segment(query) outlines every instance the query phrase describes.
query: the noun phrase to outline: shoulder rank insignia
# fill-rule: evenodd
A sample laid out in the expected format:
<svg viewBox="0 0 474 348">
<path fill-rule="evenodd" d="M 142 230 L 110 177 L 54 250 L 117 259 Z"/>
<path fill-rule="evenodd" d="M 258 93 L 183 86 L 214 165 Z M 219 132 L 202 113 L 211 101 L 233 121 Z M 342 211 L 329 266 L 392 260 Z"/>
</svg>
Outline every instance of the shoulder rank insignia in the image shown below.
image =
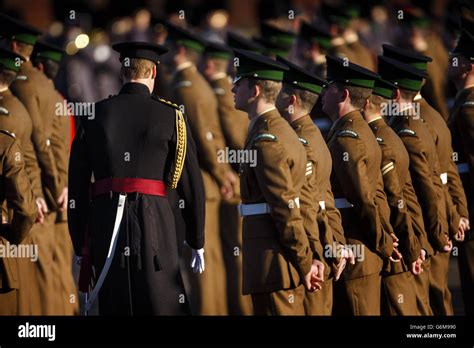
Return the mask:
<svg viewBox="0 0 474 348">
<path fill-rule="evenodd" d="M 26 75 L 17 75 L 15 79 L 15 80 L 26 81 L 28 79 Z"/>
<path fill-rule="evenodd" d="M 192 82 L 188 80 L 182 80 L 184 81 L 180 81 L 176 83 L 175 88 L 188 87 L 192 86 Z"/>
<path fill-rule="evenodd" d="M 343 129 L 337 133 L 337 137 L 344 137 L 359 138 L 358 134 L 354 131 L 349 129 Z"/>
<path fill-rule="evenodd" d="M 376 137 L 377 142 L 379 143 L 383 143 L 383 138 L 379 137 Z"/>
<path fill-rule="evenodd" d="M 463 106 L 474 107 L 474 101 L 468 101 L 464 103 Z"/>
<path fill-rule="evenodd" d="M 217 87 L 213 89 L 215 94 L 218 95 L 225 95 L 225 90 L 223 88 Z"/>
<path fill-rule="evenodd" d="M 1 132 L 10 136 L 14 138 L 16 138 L 16 135 L 13 133 L 6 130 L 0 130 L 0 132 Z"/>
<path fill-rule="evenodd" d="M 410 136 L 414 137 L 416 136 L 416 132 L 412 130 L 407 128 L 404 128 L 400 130 L 396 133 L 400 136 Z"/>
<path fill-rule="evenodd" d="M 168 101 L 164 99 L 158 97 L 154 97 L 154 99 L 167 105 L 179 110 L 180 109 L 178 105 L 170 101 Z"/>
<path fill-rule="evenodd" d="M 262 134 L 258 134 L 255 138 L 254 141 L 258 141 L 262 140 L 277 141 L 277 137 L 272 134 L 268 133 L 260 133 Z"/>
<path fill-rule="evenodd" d="M 309 142 L 305 139 L 301 137 L 299 137 L 300 142 L 304 145 L 305 145 L 305 146 L 309 144 Z"/>
<path fill-rule="evenodd" d="M 0 107 L 0 115 L 9 115 L 9 111 L 4 107 Z"/>
</svg>

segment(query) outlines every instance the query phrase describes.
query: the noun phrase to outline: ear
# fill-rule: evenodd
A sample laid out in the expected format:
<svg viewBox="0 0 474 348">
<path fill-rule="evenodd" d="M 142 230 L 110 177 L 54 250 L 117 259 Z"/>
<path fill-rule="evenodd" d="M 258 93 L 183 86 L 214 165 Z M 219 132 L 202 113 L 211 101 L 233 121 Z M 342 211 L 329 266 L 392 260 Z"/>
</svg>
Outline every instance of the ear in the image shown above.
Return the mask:
<svg viewBox="0 0 474 348">
<path fill-rule="evenodd" d="M 295 106 L 297 102 L 297 99 L 295 95 L 293 94 L 292 94 L 289 99 L 289 105 Z"/>
<path fill-rule="evenodd" d="M 42 72 L 44 72 L 44 67 L 43 62 L 42 64 L 41 62 L 37 64 L 36 67 L 36 68 Z"/>
<path fill-rule="evenodd" d="M 12 47 L 10 47 L 12 51 L 16 53 L 17 51 L 17 45 L 16 41 L 12 40 L 10 46 Z"/>
<path fill-rule="evenodd" d="M 393 99 L 397 102 L 399 102 L 400 98 L 401 98 L 401 94 L 399 89 L 397 88 L 395 92 L 395 95 Z"/>
<path fill-rule="evenodd" d="M 348 90 L 346 89 L 344 89 L 342 94 L 341 97 L 341 102 L 344 102 L 350 100 L 350 95 Z"/>
<path fill-rule="evenodd" d="M 255 98 L 259 97 L 259 96 L 261 93 L 260 87 L 256 84 L 254 84 L 252 93 L 252 97 Z"/>
<path fill-rule="evenodd" d="M 364 112 L 365 111 L 369 108 L 371 104 L 369 99 L 366 99 L 365 103 L 363 107 Z"/>
<path fill-rule="evenodd" d="M 152 71 L 151 78 L 154 79 L 156 78 L 157 70 L 157 65 L 155 65 L 157 64 L 153 65 Z"/>
</svg>

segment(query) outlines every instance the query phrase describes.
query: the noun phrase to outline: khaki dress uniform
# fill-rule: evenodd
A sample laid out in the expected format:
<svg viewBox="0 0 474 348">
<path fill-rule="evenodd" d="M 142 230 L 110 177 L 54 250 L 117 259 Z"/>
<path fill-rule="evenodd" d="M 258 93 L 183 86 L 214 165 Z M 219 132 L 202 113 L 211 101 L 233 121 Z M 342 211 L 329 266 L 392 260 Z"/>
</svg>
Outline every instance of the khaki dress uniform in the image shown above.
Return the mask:
<svg viewBox="0 0 474 348">
<path fill-rule="evenodd" d="M 226 269 L 227 283 L 227 297 L 230 315 L 249 315 L 253 314 L 251 297 L 242 295 L 242 218 L 239 216 L 236 202 L 221 202 L 220 221 L 224 221 L 227 223 L 221 225 L 222 250 Z M 235 108 L 231 89 L 232 85 L 230 78 L 226 73 L 219 73 L 208 81 L 211 86 L 217 99 L 220 124 L 222 129 L 226 144 L 230 150 L 242 150 L 244 146 L 249 124 L 248 116 Z M 231 163 L 235 171 L 239 171 L 238 163 Z"/>
<path fill-rule="evenodd" d="M 414 101 L 420 103 L 420 110 L 421 116 L 431 133 L 435 142 L 440 165 L 441 177 L 445 193 L 446 205 L 448 219 L 450 239 L 454 242 L 454 237 L 458 230 L 460 217 L 468 217 L 467 202 L 466 196 L 462 187 L 462 183 L 455 163 L 453 159 L 453 151 L 451 134 L 447 125 L 441 114 L 428 104 L 424 98 L 417 96 Z M 431 262 L 431 268 L 435 274 L 443 274 L 447 279 L 449 267 L 450 253 L 443 253 L 438 256 L 434 257 Z M 452 314 L 452 304 L 448 301 L 444 306 L 444 310 L 438 313 L 433 314 Z"/>
<path fill-rule="evenodd" d="M 11 133 L 2 130 L 0 133 L 0 149 L 2 186 L 0 189 L 0 198 L 2 205 L 5 199 L 13 211 L 13 218 L 10 226 L 2 224 L 0 231 L 0 244 L 3 250 L 9 250 L 11 244 L 15 244 L 19 245 L 25 238 L 29 232 L 34 222 L 37 212 L 36 204 L 29 180 L 24 169 L 24 161 L 20 146 Z M 21 266 L 17 263 L 20 258 L 16 257 L 2 256 L 0 259 L 0 315 L 16 315 L 20 314 L 19 301 L 18 295 L 19 289 L 29 286 L 28 282 L 22 283 L 19 274 Z"/>
<path fill-rule="evenodd" d="M 64 314 L 67 315 L 73 315 L 79 313 L 79 306 L 77 289 L 72 272 L 72 263 L 74 254 L 73 247 L 67 223 L 67 211 L 58 211 L 55 223 L 55 248 L 54 261 L 58 268 L 58 278 L 63 294 L 60 299 Z M 68 113 L 58 114 L 55 115 L 53 122 L 53 130 L 51 138 L 51 145 L 56 161 L 59 178 L 60 187 L 68 187 L 68 170 L 70 150 L 71 134 L 71 117 Z M 55 105 L 60 105 L 66 101 L 61 94 L 54 88 L 54 93 Z"/>
<path fill-rule="evenodd" d="M 196 146 L 204 183 L 206 198 L 206 219 L 205 223 L 206 245 L 206 271 L 198 275 L 190 275 L 199 286 L 199 298 L 194 300 L 198 302 L 197 313 L 208 315 L 224 315 L 228 314 L 225 280 L 226 279 L 224 261 L 222 250 L 222 240 L 219 227 L 219 209 L 221 202 L 220 188 L 224 182 L 226 173 L 231 170 L 228 163 L 218 163 L 218 150 L 225 150 L 225 143 L 219 121 L 217 100 L 211 88 L 204 78 L 197 70 L 195 66 L 189 63 L 175 73 L 171 86 L 174 90 L 173 102 L 184 107 L 184 113 L 187 117 Z"/>
<path fill-rule="evenodd" d="M 333 304 L 333 275 L 331 272 L 331 267 L 335 261 L 330 257 L 326 257 L 326 252 L 333 249 L 335 245 L 345 245 L 345 238 L 343 233 L 341 217 L 339 211 L 335 206 L 334 198 L 330 182 L 332 163 L 331 155 L 324 140 L 320 131 L 310 118 L 309 114 L 291 123 L 291 125 L 302 142 L 305 146 L 308 162 L 312 162 L 312 170 L 314 178 L 314 184 L 313 197 L 315 201 L 319 206 L 317 217 L 320 239 L 323 246 L 323 254 L 320 260 L 325 264 L 325 270 L 323 288 L 316 292 L 312 292 L 306 291 L 305 302 L 305 313 L 308 315 L 331 315 Z"/>
<path fill-rule="evenodd" d="M 8 89 L 0 93 L 0 129 L 6 129 L 15 134 L 17 141 L 22 147 L 22 152 L 24 157 L 25 169 L 31 187 L 33 191 L 42 194 L 41 179 L 41 173 L 31 139 L 33 129 L 31 119 L 27 111 L 21 102 Z M 37 269 L 36 264 L 25 258 L 18 258 L 18 262 L 20 282 L 29 286 L 18 289 L 18 302 L 19 306 L 18 315 L 42 315 L 42 298 L 40 292 L 39 284 L 37 280 Z M 30 245 L 34 244 L 32 235 L 41 233 L 44 227 L 37 223 L 32 226 L 29 234 L 23 240 L 24 244 Z"/>
<path fill-rule="evenodd" d="M 332 183 L 336 202 L 341 201 L 348 202 L 340 206 L 344 231 L 348 244 L 356 246 L 359 253 L 364 256 L 363 261 L 356 261 L 356 265 L 347 265 L 343 275 L 345 294 L 348 300 L 350 310 L 353 315 L 379 315 L 381 298 L 381 273 L 384 260 L 391 256 L 393 248 L 392 239 L 386 225 L 382 222 L 383 218 L 378 206 L 383 192 L 383 183 L 380 169 L 381 163 L 381 151 L 374 136 L 359 111 L 353 111 L 335 122 L 328 136 L 328 146 L 331 152 L 333 163 Z"/>
<path fill-rule="evenodd" d="M 44 197 L 48 206 L 49 212 L 46 217 L 41 231 L 33 231 L 31 235 L 34 243 L 39 245 L 40 256 L 36 265 L 42 300 L 42 313 L 46 315 L 61 314 L 59 299 L 54 290 L 58 287 L 57 272 L 53 260 L 53 255 L 55 247 L 54 224 L 56 218 L 57 200 L 60 193 L 58 172 L 54 155 L 51 144 L 51 139 L 53 131 L 53 122 L 56 108 L 53 97 L 54 92 L 47 77 L 33 66 L 30 60 L 22 64 L 17 79 L 11 86 L 12 92 L 25 106 L 31 118 L 33 125 L 32 139 L 41 172 L 42 193 L 35 192 L 36 197 Z"/>
<path fill-rule="evenodd" d="M 258 162 L 254 168 L 247 163 L 242 164 L 240 173 L 243 220 L 243 292 L 252 296 L 254 311 L 256 315 L 304 315 L 303 303 L 304 291 L 302 280 L 311 268 L 312 258 L 302 216 L 300 212 L 300 194 L 305 181 L 306 155 L 303 146 L 290 126 L 274 108 L 259 116 L 251 128 L 246 142 L 245 150 L 256 150 Z M 264 213 L 246 214 L 245 209 L 258 209 L 264 207 Z"/>
<path fill-rule="evenodd" d="M 459 161 L 458 166 L 459 170 L 467 197 L 469 208 L 469 220 L 474 222 L 474 120 L 474 86 L 469 86 L 458 92 L 451 114 L 449 122 L 452 131 L 455 151 L 459 154 Z M 472 296 L 474 289 L 474 234 L 471 225 L 471 230 L 466 236 L 464 242 L 459 244 L 459 268 L 465 308 L 468 315 L 474 315 L 474 300 Z"/>
<path fill-rule="evenodd" d="M 403 257 L 399 262 L 387 261 L 382 278 L 384 296 L 383 309 L 387 315 L 417 315 L 415 284 L 410 270 L 412 262 L 416 261 L 420 253 L 421 247 L 413 229 L 411 218 L 405 199 L 408 192 L 413 191 L 409 169 L 409 156 L 401 140 L 381 117 L 368 123 L 376 138 L 382 151 L 382 161 L 381 168 L 385 191 L 390 208 L 390 221 L 399 238 L 399 249 Z"/>
</svg>

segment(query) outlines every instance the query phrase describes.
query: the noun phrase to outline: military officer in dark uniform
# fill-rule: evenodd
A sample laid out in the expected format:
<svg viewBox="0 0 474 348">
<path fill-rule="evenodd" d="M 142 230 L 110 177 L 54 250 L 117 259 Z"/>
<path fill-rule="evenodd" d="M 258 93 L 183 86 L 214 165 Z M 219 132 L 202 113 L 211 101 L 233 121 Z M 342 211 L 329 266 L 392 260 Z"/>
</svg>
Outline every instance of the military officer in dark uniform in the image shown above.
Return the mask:
<svg viewBox="0 0 474 348">
<path fill-rule="evenodd" d="M 83 255 L 83 247 L 90 248 L 91 261 L 96 271 L 95 286 L 86 305 L 87 310 L 99 292 L 99 314 L 155 315 L 175 315 L 189 313 L 189 304 L 185 294 L 179 266 L 177 237 L 172 207 L 167 198 L 167 191 L 176 189 L 183 202 L 183 215 L 188 227 L 186 241 L 193 251 L 192 265 L 195 272 L 204 272 L 204 191 L 195 152 L 195 146 L 189 134 L 184 117 L 176 105 L 151 95 L 159 56 L 167 51 L 164 47 L 147 43 L 132 42 L 116 44 L 112 47 L 119 52 L 122 65 L 122 77 L 125 83 L 118 94 L 98 103 L 95 108 L 95 118 L 84 120 L 74 140 L 71 153 L 69 172 L 69 194 L 68 217 L 69 227 L 76 255 Z M 90 242 L 87 246 L 87 233 L 90 237 Z"/>
<path fill-rule="evenodd" d="M 366 104 L 378 75 L 366 69 L 333 56 L 327 56 L 329 85 L 323 95 L 323 110 L 333 119 L 334 123 L 328 135 L 328 146 L 331 152 L 333 163 L 333 172 L 331 181 L 336 199 L 336 206 L 341 212 L 344 231 L 347 242 L 355 247 L 355 255 L 358 260 L 354 265 L 347 265 L 342 277 L 343 282 L 338 290 L 346 300 L 346 311 L 353 315 L 379 315 L 381 298 L 381 273 L 383 263 L 391 257 L 398 258 L 397 240 L 389 220 L 387 199 L 383 189 L 383 183 L 380 169 L 381 163 L 381 151 L 373 134 L 362 116 L 361 111 Z M 336 311 L 342 311 L 343 303 Z"/>
</svg>

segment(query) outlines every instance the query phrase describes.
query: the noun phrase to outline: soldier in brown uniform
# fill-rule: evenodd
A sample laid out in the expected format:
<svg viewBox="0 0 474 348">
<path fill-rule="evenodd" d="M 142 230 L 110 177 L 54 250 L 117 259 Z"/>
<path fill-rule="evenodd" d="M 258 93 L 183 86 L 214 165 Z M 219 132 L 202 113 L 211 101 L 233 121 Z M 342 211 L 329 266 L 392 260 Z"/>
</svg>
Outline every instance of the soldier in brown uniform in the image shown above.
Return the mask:
<svg viewBox="0 0 474 348">
<path fill-rule="evenodd" d="M 3 250 L 10 250 L 13 245 L 18 246 L 25 238 L 29 232 L 36 218 L 37 210 L 33 193 L 31 189 L 30 183 L 25 171 L 23 157 L 20 146 L 12 134 L 4 130 L 0 130 L 0 153 L 1 163 L 0 172 L 2 183 L 0 190 L 0 199 L 2 204 L 6 201 L 8 205 L 13 211 L 13 217 L 11 221 L 11 225 L 2 224 L 0 231 L 0 245 Z M 0 315 L 16 315 L 20 314 L 19 307 L 18 291 L 24 287 L 29 287 L 28 281 L 22 283 L 19 274 L 21 266 L 18 263 L 19 257 L 14 257 L 2 256 L 0 259 Z"/>
<path fill-rule="evenodd" d="M 451 135 L 449 128 L 440 113 L 431 106 L 422 95 L 423 91 L 414 97 L 414 102 L 419 104 L 421 118 L 427 126 L 435 142 L 440 166 L 440 174 L 444 189 L 449 227 L 450 235 L 450 239 L 462 240 L 461 235 L 463 232 L 462 226 L 469 225 L 467 202 L 461 180 L 455 163 L 453 159 L 454 154 L 452 146 Z M 427 68 L 432 59 L 412 51 L 401 49 L 393 46 L 383 45 L 384 51 L 384 55 L 405 63 L 428 73 Z M 435 273 L 443 274 L 447 274 L 449 265 L 449 252 L 432 259 L 432 267 Z M 449 308 L 451 304 L 444 305 Z"/>
<path fill-rule="evenodd" d="M 412 67 L 391 58 L 379 56 L 379 68 L 383 78 L 398 85 L 396 101 L 392 105 L 390 125 L 402 139 L 410 157 L 410 170 L 415 190 L 423 212 L 424 220 L 429 240 L 435 252 L 431 255 L 430 288 L 430 303 L 434 314 L 445 314 L 452 313 L 451 295 L 447 285 L 447 269 L 437 266 L 443 263 L 438 260 L 445 258 L 445 254 L 451 252 L 452 244 L 449 238 L 449 230 L 446 206 L 446 197 L 440 175 L 440 166 L 435 144 L 432 136 L 428 128 L 422 120 L 413 100 L 421 88 L 423 79 L 427 76 L 423 71 Z"/>
<path fill-rule="evenodd" d="M 3 35 L 11 40 L 10 44 L 12 51 L 25 57 L 26 61 L 22 64 L 17 78 L 11 86 L 12 93 L 25 105 L 33 124 L 32 140 L 41 170 L 41 185 L 37 184 L 33 186 L 37 200 L 41 205 L 41 210 L 45 217 L 43 228 L 37 231 L 33 231 L 31 235 L 34 243 L 39 245 L 39 260 L 34 264 L 39 268 L 37 273 L 42 299 L 42 313 L 47 315 L 52 314 L 58 314 L 59 300 L 54 291 L 56 282 L 56 278 L 53 263 L 54 237 L 54 222 L 56 217 L 57 201 L 61 192 L 59 186 L 56 162 L 51 145 L 52 128 L 55 106 L 52 98 L 54 90 L 45 75 L 33 66 L 30 57 L 40 32 L 29 26 L 3 15 L 1 20 L 5 23 Z"/>
<path fill-rule="evenodd" d="M 10 91 L 9 86 L 16 77 L 23 59 L 11 51 L 1 49 L 0 56 L 2 60 L 2 69 L 0 76 L 3 82 L 3 89 L 0 93 L 0 129 L 7 129 L 15 135 L 22 147 L 22 151 L 24 156 L 25 168 L 30 184 L 34 192 L 41 188 L 41 171 L 38 164 L 32 141 L 32 123 L 29 114 L 23 105 Z M 18 261 L 20 282 L 27 283 L 29 285 L 18 290 L 18 315 L 38 315 L 42 314 L 41 306 L 42 300 L 37 275 L 36 265 L 28 259 L 20 258 Z M 41 224 L 45 219 L 42 217 L 37 224 L 34 224 L 30 232 L 25 238 L 23 244 L 33 244 L 31 234 L 36 234 L 42 228 Z M 3 217 L 12 219 L 10 214 Z M 5 208 L 4 214 L 8 214 Z"/>
<path fill-rule="evenodd" d="M 383 290 L 383 299 L 382 308 L 384 313 L 390 315 L 418 315 L 415 283 L 413 277 L 419 275 L 422 271 L 422 259 L 420 242 L 415 234 L 411 216 L 404 197 L 414 192 L 409 171 L 409 156 L 401 140 L 397 135 L 385 122 L 383 118 L 386 107 L 393 96 L 397 86 L 382 79 L 377 79 L 371 96 L 363 114 L 378 142 L 382 151 L 382 161 L 381 168 L 385 191 L 390 208 L 390 221 L 399 238 L 399 249 L 403 257 L 401 260 L 395 261 L 391 260 L 386 263 L 382 276 Z"/>
<path fill-rule="evenodd" d="M 53 95 L 54 103 L 56 110 L 53 121 L 53 130 L 51 138 L 51 145 L 55 158 L 58 171 L 61 194 L 57 201 L 59 207 L 55 223 L 55 236 L 54 261 L 58 268 L 58 278 L 63 294 L 60 298 L 63 314 L 68 315 L 78 314 L 79 308 L 77 289 L 72 274 L 73 247 L 69 233 L 67 222 L 67 197 L 68 189 L 67 185 L 68 173 L 68 167 L 71 138 L 71 117 L 69 110 L 66 106 L 66 100 L 54 86 L 54 80 L 60 67 L 62 56 L 65 52 L 61 48 L 42 42 L 37 42 L 33 52 L 32 59 L 34 66 L 45 74 L 54 90 Z M 78 116 L 94 117 L 94 115 L 80 115 Z M 93 111 L 85 108 L 84 111 Z"/>
<path fill-rule="evenodd" d="M 255 153 L 256 163 L 242 163 L 240 172 L 242 204 L 240 210 L 243 220 L 243 292 L 252 296 L 254 313 L 258 315 L 304 315 L 303 299 L 304 295 L 304 286 L 312 290 L 320 289 L 322 280 L 321 263 L 313 259 L 306 233 L 300 205 L 301 191 L 305 183 L 306 155 L 303 146 L 289 125 L 277 111 L 274 104 L 283 78 L 283 71 L 288 69 L 285 65 L 249 51 L 236 50 L 237 68 L 237 80 L 233 88 L 236 108 L 249 114 L 250 128 L 245 147 L 247 153 Z"/>
<path fill-rule="evenodd" d="M 474 98 L 474 33 L 464 30 L 458 42 L 457 46 L 453 51 L 449 68 L 449 77 L 454 83 L 458 91 L 450 116 L 449 123 L 453 136 L 455 150 L 458 154 L 459 158 L 459 169 L 468 201 L 470 222 L 474 219 Z M 458 262 L 460 273 L 461 283 L 466 314 L 470 315 L 474 315 L 474 301 L 473 297 L 474 289 L 474 235 L 471 231 L 468 235 L 467 233 L 470 227 L 469 222 L 464 227 L 465 241 L 459 245 L 459 257 Z"/>
<path fill-rule="evenodd" d="M 208 266 L 207 270 L 204 274 L 191 275 L 191 281 L 198 282 L 199 286 L 192 286 L 193 296 L 199 296 L 194 299 L 197 313 L 211 315 L 224 315 L 228 314 L 225 280 L 225 270 L 219 226 L 219 209 L 222 198 L 230 200 L 238 190 L 238 178 L 228 163 L 219 161 L 219 151 L 225 151 L 225 142 L 220 124 L 218 112 L 218 104 L 212 89 L 196 67 L 204 48 L 202 40 L 195 36 L 187 30 L 168 24 L 168 35 L 170 52 L 166 55 L 174 69 L 174 75 L 171 86 L 174 96 L 172 100 L 182 108 L 188 119 L 192 134 L 196 143 L 206 194 L 206 255 Z M 200 293 L 195 293 L 198 288 Z"/>
<path fill-rule="evenodd" d="M 328 136 L 328 145 L 333 159 L 333 171 L 331 182 L 336 200 L 336 207 L 341 210 L 344 233 L 348 243 L 353 247 L 357 262 L 353 265 L 347 265 L 342 277 L 343 282 L 337 290 L 341 292 L 341 310 L 343 306 L 342 297 L 346 303 L 345 312 L 354 315 L 379 315 L 381 299 L 381 273 L 383 263 L 392 256 L 396 258 L 396 237 L 386 215 L 389 209 L 383 189 L 383 184 L 381 170 L 381 151 L 372 132 L 362 116 L 361 111 L 370 95 L 378 75 L 352 63 L 347 64 L 343 59 L 327 55 L 329 85 L 323 95 L 323 110 L 330 116 L 334 123 Z"/>
<path fill-rule="evenodd" d="M 296 34 L 292 31 L 284 30 L 278 27 L 274 24 L 268 22 L 264 22 L 261 26 L 261 37 L 253 37 L 253 40 L 260 44 L 265 48 L 262 53 L 269 57 L 275 59 L 277 55 L 286 57 L 289 53 L 296 38 Z"/>
<path fill-rule="evenodd" d="M 400 25 L 399 35 L 395 40 L 400 46 L 414 50 L 422 54 L 433 58 L 433 63 L 426 67 L 428 76 L 422 90 L 422 94 L 433 107 L 447 120 L 448 114 L 445 91 L 447 82 L 446 75 L 448 64 L 448 53 L 443 43 L 442 39 L 431 25 L 430 21 L 425 12 L 419 7 L 408 6 L 401 9 L 403 16 L 397 18 Z"/>
<path fill-rule="evenodd" d="M 227 147 L 230 153 L 238 154 L 238 151 L 243 149 L 247 133 L 249 121 L 247 115 L 242 111 L 235 109 L 233 98 L 231 77 L 226 73 L 233 54 L 231 49 L 222 44 L 207 42 L 202 63 L 202 72 L 212 88 L 217 100 L 220 123 Z M 220 225 L 222 244 L 222 248 L 226 271 L 227 298 L 230 315 L 251 315 L 252 311 L 251 297 L 242 295 L 242 220 L 238 213 L 237 205 L 240 201 L 240 191 L 232 202 L 222 202 L 220 209 L 220 221 L 225 222 Z M 239 170 L 238 156 L 235 156 L 236 160 L 230 162 L 235 172 Z"/>
<path fill-rule="evenodd" d="M 342 8 L 327 6 L 323 6 L 323 13 L 325 13 L 330 25 L 330 31 L 333 37 L 332 42 L 331 40 L 332 48 L 330 54 L 346 58 L 351 62 L 359 65 L 373 71 L 375 70 L 375 60 L 371 51 L 360 42 L 357 32 L 353 27 L 353 23 L 359 14 L 359 9 L 354 6 L 347 5 Z"/>
<path fill-rule="evenodd" d="M 283 85 L 276 102 L 276 106 L 280 113 L 290 124 L 298 136 L 306 151 L 308 162 L 306 170 L 306 178 L 312 194 L 313 204 L 317 212 L 317 218 L 319 233 L 319 245 L 310 244 L 315 257 L 324 263 L 325 269 L 322 290 L 315 292 L 306 291 L 304 303 L 305 315 L 331 315 L 333 304 L 333 280 L 337 281 L 347 262 L 354 263 L 352 251 L 344 248 L 345 240 L 342 229 L 340 213 L 335 206 L 330 181 L 332 162 L 330 153 L 320 131 L 310 118 L 309 112 L 313 107 L 327 82 L 315 76 L 308 73 L 299 67 L 278 56 L 277 60 L 289 66 L 289 70 L 284 73 Z M 323 253 L 319 254 L 322 248 Z"/>
</svg>

